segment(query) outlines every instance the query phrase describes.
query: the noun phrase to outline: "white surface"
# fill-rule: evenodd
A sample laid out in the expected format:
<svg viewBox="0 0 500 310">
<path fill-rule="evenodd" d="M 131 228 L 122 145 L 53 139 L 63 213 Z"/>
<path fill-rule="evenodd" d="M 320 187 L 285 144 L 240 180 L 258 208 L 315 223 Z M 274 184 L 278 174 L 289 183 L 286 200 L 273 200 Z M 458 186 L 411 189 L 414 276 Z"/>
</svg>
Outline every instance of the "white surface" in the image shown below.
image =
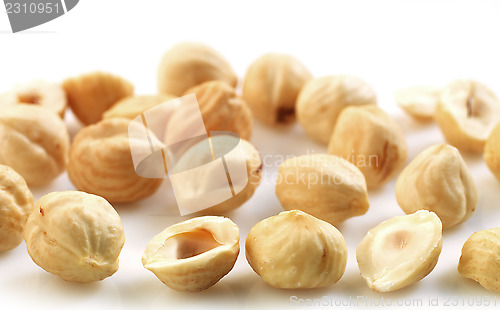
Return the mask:
<svg viewBox="0 0 500 310">
<path fill-rule="evenodd" d="M 59 81 L 69 76 L 96 69 L 114 72 L 131 80 L 136 85 L 136 93 L 156 92 L 155 73 L 161 54 L 171 45 L 184 40 L 200 41 L 212 45 L 227 57 L 240 77 L 255 58 L 268 51 L 289 52 L 304 62 L 315 76 L 345 73 L 359 76 L 371 84 L 377 92 L 380 105 L 397 119 L 406 134 L 411 158 L 426 147 L 444 141 L 436 126 L 415 123 L 395 106 L 392 94 L 396 89 L 417 84 L 442 85 L 458 77 L 470 77 L 483 81 L 500 95 L 500 48 L 498 41 L 500 1 L 301 1 L 249 1 L 244 4 L 233 1 L 115 1 L 81 0 L 77 7 L 63 17 L 23 33 L 10 34 L 6 13 L 0 12 L 0 91 L 6 90 L 15 84 L 37 78 Z M 168 182 L 152 197 L 132 204 L 115 206 L 122 218 L 126 235 L 126 243 L 120 258 L 120 269 L 115 275 L 99 283 L 84 285 L 69 283 L 43 271 L 30 260 L 24 244 L 14 250 L 0 255 L 0 297 L 2 309 L 65 309 L 69 307 L 85 309 L 183 309 L 227 307 L 234 308 L 291 307 L 290 297 L 309 298 L 329 297 L 332 303 L 345 302 L 349 306 L 350 299 L 369 300 L 376 306 L 380 299 L 413 303 L 421 300 L 424 307 L 437 298 L 442 307 L 451 296 L 456 296 L 467 305 L 468 297 L 494 296 L 474 282 L 460 278 L 456 270 L 462 244 L 474 231 L 499 226 L 500 210 L 500 185 L 489 172 L 480 157 L 466 157 L 479 188 L 480 202 L 476 213 L 464 224 L 444 234 L 443 250 L 436 269 L 420 283 L 394 293 L 378 294 L 370 291 L 359 275 L 355 258 L 355 248 L 369 228 L 392 216 L 403 214 L 394 198 L 394 181 L 378 191 L 370 192 L 371 207 L 366 215 L 348 220 L 341 228 L 349 248 L 347 272 L 337 284 L 320 290 L 293 291 L 277 290 L 266 285 L 249 267 L 244 257 L 244 240 L 250 228 L 258 221 L 282 211 L 274 192 L 273 178 L 281 157 L 316 152 L 325 152 L 325 148 L 310 141 L 299 126 L 276 130 L 256 124 L 252 140 L 266 160 L 263 181 L 253 197 L 239 209 L 228 215 L 240 226 L 242 251 L 233 271 L 212 288 L 199 294 L 178 293 L 166 287 L 141 265 L 140 259 L 146 243 L 164 228 L 183 219 L 175 216 L 176 209 L 171 188 Z M 49 191 L 73 189 L 65 174 L 48 187 L 34 190 L 37 199 Z M 78 129 L 69 114 L 67 120 L 73 133 Z"/>
</svg>

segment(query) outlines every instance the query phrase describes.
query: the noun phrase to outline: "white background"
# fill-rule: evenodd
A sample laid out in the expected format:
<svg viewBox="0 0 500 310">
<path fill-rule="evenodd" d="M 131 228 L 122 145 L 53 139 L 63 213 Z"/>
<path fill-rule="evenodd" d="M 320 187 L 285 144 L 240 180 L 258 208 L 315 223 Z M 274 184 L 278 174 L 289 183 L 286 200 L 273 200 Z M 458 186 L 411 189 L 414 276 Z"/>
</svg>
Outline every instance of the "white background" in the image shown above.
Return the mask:
<svg viewBox="0 0 500 310">
<path fill-rule="evenodd" d="M 403 129 L 408 141 L 411 158 L 430 145 L 444 141 L 436 125 L 416 123 L 399 110 L 392 97 L 395 89 L 416 84 L 444 85 L 456 78 L 472 78 L 482 81 L 500 95 L 500 1 L 247 1 L 114 1 L 82 0 L 72 11 L 60 18 L 25 32 L 12 35 L 4 9 L 0 9 L 0 92 L 37 77 L 58 82 L 67 77 L 94 70 L 108 71 L 121 75 L 134 83 L 138 94 L 154 93 L 156 89 L 156 69 L 163 52 L 179 41 L 199 41 L 209 44 L 225 55 L 241 78 L 249 64 L 261 54 L 272 51 L 290 53 L 298 58 L 317 76 L 342 73 L 359 76 L 371 84 L 377 92 L 380 106 L 394 116 Z M 221 308 L 291 307 L 290 297 L 315 298 L 330 296 L 332 302 L 347 302 L 360 296 L 376 303 L 378 298 L 410 303 L 419 298 L 426 307 L 430 299 L 439 298 L 441 307 L 449 297 L 473 297 L 496 296 L 472 281 L 461 278 L 456 270 L 461 248 L 468 236 L 478 230 L 500 226 L 500 185 L 489 172 L 480 157 L 467 155 L 466 159 L 478 184 L 480 201 L 477 211 L 469 220 L 455 229 L 445 232 L 442 254 L 434 271 L 420 283 L 393 293 L 381 294 L 370 291 L 359 274 L 355 258 L 355 248 L 369 228 L 392 216 L 403 214 L 394 198 L 394 181 L 378 191 L 370 192 L 371 207 L 366 215 L 349 220 L 339 228 L 344 235 L 349 249 L 348 267 L 343 278 L 333 286 L 318 290 L 290 291 L 274 289 L 265 284 L 249 267 L 244 256 L 244 241 L 249 230 L 255 223 L 282 210 L 274 192 L 273 176 L 277 167 L 269 163 L 279 158 L 273 155 L 297 155 L 309 152 L 325 152 L 326 148 L 310 141 L 298 125 L 276 131 L 256 123 L 252 141 L 269 161 L 264 168 L 264 179 L 253 197 L 239 209 L 227 215 L 240 226 L 242 251 L 233 271 L 212 288 L 199 294 L 178 293 L 166 287 L 141 265 L 140 259 L 146 243 L 164 228 L 183 219 L 175 215 L 176 207 L 168 181 L 153 197 L 135 203 L 115 206 L 122 218 L 127 240 L 120 258 L 120 269 L 115 275 L 99 283 L 81 285 L 65 282 L 39 268 L 29 258 L 24 243 L 14 250 L 0 255 L 0 297 L 2 309 L 65 309 L 69 307 L 91 309 L 160 309 Z M 33 190 L 36 199 L 51 191 L 73 189 L 65 174 L 49 186 Z M 79 128 L 69 113 L 66 118 L 72 134 Z"/>
</svg>

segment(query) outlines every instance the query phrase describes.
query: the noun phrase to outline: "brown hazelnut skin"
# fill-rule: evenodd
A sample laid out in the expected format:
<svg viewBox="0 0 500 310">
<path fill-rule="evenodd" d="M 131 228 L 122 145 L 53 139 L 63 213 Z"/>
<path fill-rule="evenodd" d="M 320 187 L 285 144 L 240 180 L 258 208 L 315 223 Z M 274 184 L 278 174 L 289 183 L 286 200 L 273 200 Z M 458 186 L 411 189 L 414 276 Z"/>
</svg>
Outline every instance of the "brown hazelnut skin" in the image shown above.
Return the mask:
<svg viewBox="0 0 500 310">
<path fill-rule="evenodd" d="M 295 120 L 295 104 L 300 90 L 307 81 L 311 79 L 311 75 L 307 69 L 295 58 L 289 55 L 281 54 L 265 54 L 252 63 L 249 68 L 246 75 L 243 86 L 243 97 L 250 107 L 256 118 L 267 125 L 288 124 Z"/>
</svg>

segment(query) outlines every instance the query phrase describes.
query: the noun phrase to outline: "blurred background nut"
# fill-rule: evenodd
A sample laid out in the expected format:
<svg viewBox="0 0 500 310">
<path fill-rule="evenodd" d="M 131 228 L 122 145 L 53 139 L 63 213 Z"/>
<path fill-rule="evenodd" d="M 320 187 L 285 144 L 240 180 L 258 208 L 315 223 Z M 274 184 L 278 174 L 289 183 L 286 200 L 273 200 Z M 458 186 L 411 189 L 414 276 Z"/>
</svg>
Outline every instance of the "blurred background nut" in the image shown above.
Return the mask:
<svg viewBox="0 0 500 310">
<path fill-rule="evenodd" d="M 144 267 L 152 272 L 166 285 L 175 290 L 190 292 L 196 292 L 204 290 L 214 285 L 232 269 L 237 259 L 239 252 L 239 228 L 228 218 L 212 216 L 205 216 L 191 219 L 169 227 L 156 236 L 147 244 L 142 260 Z"/>
<path fill-rule="evenodd" d="M 340 114 L 335 128 L 330 140 L 328 147 L 328 153 L 332 155 L 336 155 L 351 162 L 359 168 L 366 178 L 367 187 L 371 189 L 379 187 L 390 181 L 399 173 L 406 163 L 408 156 L 408 150 L 405 138 L 398 124 L 387 114 L 375 105 L 371 104 L 360 106 L 350 106 L 345 108 Z"/>
<path fill-rule="evenodd" d="M 333 225 L 340 223 L 351 217 L 365 214 L 369 208 L 369 204 L 366 184 L 364 176 L 358 168 L 351 163 L 336 156 L 323 154 L 315 154 L 291 158 L 282 163 L 278 171 L 278 178 L 276 186 L 276 193 L 282 205 L 285 210 L 301 210 Z"/>
<path fill-rule="evenodd" d="M 441 222 L 435 213 L 424 210 L 420 210 L 410 215 L 398 216 L 388 219 L 370 230 L 357 247 L 356 256 L 361 274 L 370 288 L 375 291 L 382 292 L 388 292 L 403 288 L 419 281 L 429 274 L 434 268 L 437 263 L 442 247 L 442 231 Z"/>
<path fill-rule="evenodd" d="M 222 81 L 209 81 L 187 90 L 185 94 L 195 94 L 207 132 L 214 131 L 230 131 L 234 132 L 244 139 L 248 140 L 251 138 L 253 123 L 252 114 L 250 109 L 240 96 L 237 95 L 233 87 Z M 179 127 L 190 126 L 188 121 L 180 112 L 176 117 L 175 113 L 169 121 L 173 124 L 167 128 L 166 136 L 168 131 L 175 127 Z"/>
<path fill-rule="evenodd" d="M 237 83 L 237 77 L 228 62 L 216 51 L 210 47 L 199 43 L 181 43 L 174 46 L 163 55 L 158 71 L 158 88 L 160 93 L 171 94 L 176 96 L 180 96 L 192 87 L 207 81 L 218 80 L 227 82 L 231 86 L 235 87 Z"/>
<path fill-rule="evenodd" d="M 463 246 L 461 255 L 458 266 L 458 270 L 459 274 L 466 278 L 472 279 L 480 284 L 485 288 L 496 293 L 500 293 L 500 228 L 492 228 L 494 229 L 483 230 L 475 233 L 470 236 Z"/>
<path fill-rule="evenodd" d="M 176 97 L 172 95 L 166 95 L 163 94 L 159 95 L 143 95 L 131 96 L 124 98 L 120 100 L 110 108 L 103 113 L 103 119 L 114 117 L 119 117 L 126 118 L 131 120 L 142 113 L 151 108 L 174 98 Z"/>
<path fill-rule="evenodd" d="M 18 246 L 23 241 L 23 233 L 25 224 L 34 207 L 34 203 L 32 194 L 23 178 L 11 168 L 0 164 L 0 252 L 10 250 Z"/>
<path fill-rule="evenodd" d="M 129 120 L 122 118 L 110 118 L 93 125 L 84 128 L 78 132 L 74 139 L 69 152 L 68 175 L 72 183 L 77 189 L 104 197 L 111 202 L 131 202 L 152 195 L 159 187 L 163 179 L 144 178 L 139 176 L 134 169 L 128 135 Z M 152 143 L 162 146 L 162 143 L 153 137 Z M 148 141 L 131 141 L 132 144 L 137 143 L 148 144 Z M 149 148 L 149 144 L 143 146 Z"/>
<path fill-rule="evenodd" d="M 485 145 L 484 154 L 484 159 L 487 165 L 491 171 L 496 177 L 500 182 L 500 121 L 499 124 L 495 127 L 487 141 Z"/>
<path fill-rule="evenodd" d="M 346 267 L 347 257 L 347 248 L 343 236 L 335 227 L 328 223 L 299 210 L 285 211 L 261 221 L 251 228 L 246 240 L 246 258 L 253 270 L 267 283 L 274 287 L 288 289 L 297 289 L 323 287 L 336 283 L 343 275 Z"/>
<path fill-rule="evenodd" d="M 439 101 L 440 93 L 440 89 L 435 87 L 423 86 L 413 86 L 396 91 L 394 95 L 396 101 L 403 110 L 411 116 L 420 121 L 429 121 L 434 119 L 436 107 Z"/>
<path fill-rule="evenodd" d="M 90 282 L 102 280 L 114 274 L 118 269 L 118 258 L 124 243 L 124 232 L 120 218 L 111 205 L 104 199 L 98 196 L 76 191 L 51 192 L 37 201 L 34 210 L 29 217 L 25 229 L 25 239 L 29 255 L 36 264 L 48 272 L 54 274 L 67 281 L 80 282 Z"/>
<path fill-rule="evenodd" d="M 134 88 L 132 84 L 124 79 L 113 74 L 102 72 L 92 72 L 82 75 L 67 79 L 63 83 L 69 105 L 75 115 L 83 124 L 87 125 L 95 123 L 101 120 L 103 113 L 121 99 L 132 95 Z"/>
<path fill-rule="evenodd" d="M 238 156 L 226 156 L 224 157 L 226 167 L 237 167 L 239 161 L 244 160 L 246 165 L 247 181 L 243 189 L 230 198 L 224 201 L 199 212 L 199 214 L 216 215 L 223 214 L 233 210 L 239 207 L 252 197 L 261 180 L 262 168 L 262 159 L 258 150 L 248 141 L 231 136 L 214 136 L 201 141 L 190 148 L 180 157 L 171 172 L 173 174 L 191 169 L 212 162 L 214 159 L 212 152 L 225 155 L 233 151 L 235 147 L 235 142 L 239 142 L 239 146 L 243 151 L 245 157 L 243 160 Z M 177 200 L 188 199 L 205 199 L 205 194 L 209 189 L 186 182 L 182 188 L 182 193 L 176 193 Z M 228 179 L 220 180 L 214 176 L 218 174 L 215 170 L 219 166 L 212 166 L 209 168 L 204 169 L 198 177 L 200 179 L 209 179 L 211 188 L 210 191 L 221 191 L 228 186 Z M 231 185 L 234 189 L 238 181 L 235 177 L 243 177 L 238 174 L 229 174 L 227 169 L 226 173 L 231 180 Z M 208 147 L 207 139 L 212 147 Z M 215 159 L 219 158 L 218 154 Z M 216 152 L 212 151 L 216 148 Z"/>
<path fill-rule="evenodd" d="M 284 124 L 290 123 L 295 120 L 295 110 L 296 100 L 300 90 L 307 81 L 311 79 L 311 75 L 307 69 L 296 59 L 290 55 L 280 54 L 265 54 L 250 65 L 246 74 L 243 87 L 243 97 L 250 107 L 256 118 L 269 125 Z"/>
<path fill-rule="evenodd" d="M 474 212 L 478 203 L 478 192 L 474 181 L 460 153 L 456 148 L 446 144 L 440 144 L 428 148 L 418 155 L 401 173 L 396 183 L 396 197 L 399 204 L 405 213 L 410 214 L 422 209 L 433 211 L 439 216 L 445 229 L 456 225 L 468 219 Z"/>
<path fill-rule="evenodd" d="M 323 144 L 327 144 L 335 126 L 337 118 L 344 107 L 351 105 L 377 104 L 375 91 L 365 82 L 357 77 L 340 75 L 338 76 L 327 76 L 313 79 L 306 83 L 300 92 L 297 101 L 297 119 L 309 136 L 316 141 Z"/>
<path fill-rule="evenodd" d="M 493 92 L 485 85 L 476 81 L 470 80 L 458 80 L 453 82 L 443 89 L 436 111 L 435 118 L 446 140 L 452 145 L 463 151 L 467 151 L 479 153 L 483 152 L 485 142 L 494 128 L 500 121 L 500 102 Z"/>
<path fill-rule="evenodd" d="M 18 104 L 4 108 L 0 114 L 0 164 L 4 164 L 9 166 L 16 170 L 25 180 L 29 186 L 38 186 L 47 184 L 62 173 L 65 168 L 67 160 L 67 154 L 69 146 L 69 135 L 65 124 L 61 118 L 55 113 L 47 109 L 38 106 L 26 104 Z"/>
<path fill-rule="evenodd" d="M 48 109 L 56 113 L 63 118 L 67 103 L 65 92 L 61 85 L 41 80 L 37 80 L 27 83 L 18 85 L 6 93 L 0 95 L 0 107 L 21 103 L 38 105 Z"/>
</svg>

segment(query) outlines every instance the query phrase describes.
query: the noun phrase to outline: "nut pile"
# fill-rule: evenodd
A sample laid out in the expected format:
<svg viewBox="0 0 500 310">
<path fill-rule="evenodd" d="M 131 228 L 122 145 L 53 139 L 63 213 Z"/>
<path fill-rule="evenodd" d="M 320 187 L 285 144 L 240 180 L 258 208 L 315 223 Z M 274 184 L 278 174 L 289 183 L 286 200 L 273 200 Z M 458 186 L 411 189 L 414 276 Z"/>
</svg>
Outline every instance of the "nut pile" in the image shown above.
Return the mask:
<svg viewBox="0 0 500 310">
<path fill-rule="evenodd" d="M 265 54 L 250 64 L 239 93 L 237 76 L 226 59 L 212 48 L 199 43 L 182 43 L 173 47 L 163 55 L 158 71 L 158 94 L 136 95 L 132 84 L 124 78 L 106 72 L 95 72 L 69 78 L 61 84 L 37 81 L 16 86 L 0 96 L 0 252 L 18 247 L 24 237 L 30 257 L 41 268 L 67 281 L 88 282 L 103 280 L 117 272 L 120 253 L 125 241 L 123 228 L 119 215 L 111 204 L 136 201 L 154 194 L 163 180 L 139 177 L 134 168 L 130 147 L 160 149 L 188 129 L 192 118 L 181 104 L 172 109 L 164 135 L 145 142 L 128 136 L 130 121 L 145 111 L 178 96 L 196 94 L 206 131 L 231 131 L 239 135 L 246 160 L 248 183 L 236 196 L 199 212 L 195 217 L 168 227 L 147 243 L 142 260 L 143 266 L 171 289 L 196 293 L 213 286 L 232 270 L 240 251 L 240 230 L 236 224 L 223 215 L 245 204 L 260 184 L 263 161 L 258 149 L 250 142 L 254 118 L 273 129 L 297 121 L 309 137 L 328 149 L 324 154 L 309 154 L 287 159 L 278 169 L 275 193 L 285 211 L 254 224 L 245 240 L 245 254 L 249 265 L 265 282 L 276 288 L 293 289 L 325 287 L 338 282 L 346 270 L 348 249 L 338 225 L 352 217 L 364 215 L 370 207 L 369 190 L 380 188 L 396 178 L 395 198 L 406 215 L 392 217 L 370 229 L 357 247 L 356 256 L 361 276 L 373 291 L 389 292 L 414 284 L 428 275 L 437 264 L 443 241 L 442 231 L 460 224 L 472 216 L 478 205 L 478 190 L 461 152 L 482 153 L 487 166 L 500 182 L 500 102 L 488 87 L 474 80 L 457 80 L 442 88 L 415 86 L 395 92 L 395 99 L 404 110 L 420 121 L 436 121 L 448 143 L 428 147 L 408 164 L 408 147 L 403 132 L 395 120 L 378 106 L 376 92 L 364 81 L 354 76 L 340 75 L 315 78 L 299 60 L 287 54 Z M 458 273 L 478 282 L 488 290 L 500 292 L 499 272 L 500 228 L 488 228 L 472 235 L 464 244 L 458 266 Z M 183 152 L 173 170 L 183 171 L 212 159 L 214 155 L 200 141 Z M 47 193 L 35 203 L 29 188 L 47 185 L 66 170 L 76 190 Z M 84 126 L 71 141 L 63 118 L 67 105 Z M 222 138 L 215 136 L 207 138 L 210 143 Z M 195 190 L 184 195 L 196 196 Z"/>
</svg>

